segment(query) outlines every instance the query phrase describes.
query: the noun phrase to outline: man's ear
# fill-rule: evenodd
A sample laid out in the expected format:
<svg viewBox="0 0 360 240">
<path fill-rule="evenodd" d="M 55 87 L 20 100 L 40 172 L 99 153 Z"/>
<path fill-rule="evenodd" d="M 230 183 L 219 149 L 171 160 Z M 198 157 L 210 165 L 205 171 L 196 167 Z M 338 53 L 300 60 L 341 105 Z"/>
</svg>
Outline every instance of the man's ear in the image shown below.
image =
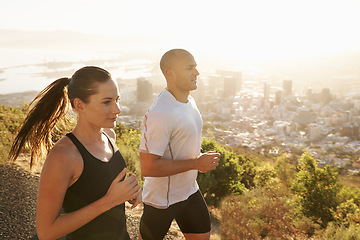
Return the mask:
<svg viewBox="0 0 360 240">
<path fill-rule="evenodd" d="M 169 68 L 168 67 L 165 71 L 166 80 L 167 79 L 173 79 L 175 75 L 174 76 L 174 71 Z"/>
<path fill-rule="evenodd" d="M 81 112 L 85 107 L 85 103 L 81 100 L 79 98 L 75 98 L 73 103 L 74 105 L 74 107 L 77 112 Z"/>
</svg>

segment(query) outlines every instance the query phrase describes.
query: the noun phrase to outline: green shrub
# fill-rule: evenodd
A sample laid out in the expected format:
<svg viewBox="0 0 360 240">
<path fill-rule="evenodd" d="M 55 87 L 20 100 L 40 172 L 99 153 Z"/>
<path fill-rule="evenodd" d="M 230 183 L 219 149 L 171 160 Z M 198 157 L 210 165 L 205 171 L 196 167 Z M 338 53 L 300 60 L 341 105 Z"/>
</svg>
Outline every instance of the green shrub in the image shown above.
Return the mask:
<svg viewBox="0 0 360 240">
<path fill-rule="evenodd" d="M 15 136 L 15 133 L 18 127 L 24 119 L 27 106 L 25 106 L 22 108 L 16 108 L 4 106 L 0 106 L 0 163 L 2 164 L 6 162 L 7 162 L 10 149 Z"/>
<path fill-rule="evenodd" d="M 286 153 L 276 158 L 276 162 L 275 166 L 276 176 L 278 177 L 282 184 L 283 184 L 287 187 L 290 187 L 291 183 L 295 177 L 296 175 L 296 170 L 293 164 L 289 163 L 291 162 Z"/>
<path fill-rule="evenodd" d="M 347 227 L 351 225 L 353 223 L 359 224 L 360 226 L 360 210 L 359 206 L 354 203 L 354 199 L 350 199 L 346 201 L 341 203 L 337 206 L 337 208 L 335 214 L 335 221 Z"/>
<path fill-rule="evenodd" d="M 254 180 L 255 186 L 258 188 L 267 188 L 276 185 L 279 181 L 279 180 L 276 175 L 276 172 L 273 165 L 265 162 L 260 167 L 259 165 L 256 169 L 256 174 Z"/>
<path fill-rule="evenodd" d="M 14 139 L 19 127 L 25 118 L 28 110 L 28 105 L 24 105 L 23 107 L 14 107 L 0 106 L 0 163 L 5 163 L 8 159 L 8 155 Z M 52 138 L 53 142 L 57 141 L 62 137 L 71 129 L 74 127 L 74 123 L 72 123 L 70 118 L 66 118 L 64 122 L 59 122 L 53 130 L 52 134 Z M 28 149 L 25 145 L 23 151 L 27 151 Z"/>
<path fill-rule="evenodd" d="M 222 201 L 220 209 L 221 213 L 221 233 L 222 239 L 290 239 L 295 236 L 306 236 L 297 230 L 292 222 L 291 206 L 288 204 L 289 198 L 285 188 L 275 187 L 264 189 L 257 188 L 245 192 L 239 196 L 228 196 Z"/>
<path fill-rule="evenodd" d="M 339 198 L 341 202 L 344 202 L 348 200 L 352 199 L 354 203 L 355 204 L 359 206 L 360 206 L 360 188 L 350 187 L 343 187 L 340 192 L 340 194 Z"/>
<path fill-rule="evenodd" d="M 130 129 L 126 128 L 123 124 L 118 123 L 114 129 L 116 134 L 116 143 L 126 163 L 128 171 L 134 173 L 137 177 L 142 186 L 143 180 L 141 173 L 141 169 L 139 155 L 139 146 L 141 138 L 141 132 L 137 129 Z"/>
<path fill-rule="evenodd" d="M 208 204 L 218 206 L 222 198 L 230 194 L 241 194 L 245 189 L 245 184 L 242 182 L 243 176 L 247 173 L 241 163 L 245 159 L 241 156 L 239 156 L 232 152 L 217 144 L 216 140 L 208 139 L 202 139 L 202 147 L 205 152 L 210 151 L 215 151 L 221 154 L 219 165 L 216 170 L 210 171 L 206 173 L 199 173 L 197 181 L 204 196 Z"/>
<path fill-rule="evenodd" d="M 292 219 L 294 225 L 297 232 L 300 233 L 301 236 L 305 236 L 309 237 L 305 239 L 307 239 L 316 235 L 316 234 L 321 228 L 321 226 L 313 221 L 313 220 L 303 215 L 297 215 L 299 216 L 294 215 Z"/>
<path fill-rule="evenodd" d="M 358 224 L 351 224 L 351 225 L 347 227 L 343 225 L 336 225 L 335 223 L 331 222 L 330 222 L 327 227 L 323 233 L 319 235 L 319 240 L 360 240 L 360 225 Z"/>
<path fill-rule="evenodd" d="M 297 195 L 299 199 L 299 206 L 301 211 L 305 216 L 322 225 L 322 227 L 326 227 L 327 223 L 334 220 L 334 213 L 339 203 L 338 195 L 341 189 L 337 175 L 337 172 L 327 165 L 324 169 L 318 167 L 315 158 L 308 153 L 304 153 L 299 161 L 300 163 L 299 168 L 300 170 L 292 184 L 292 189 Z"/>
</svg>

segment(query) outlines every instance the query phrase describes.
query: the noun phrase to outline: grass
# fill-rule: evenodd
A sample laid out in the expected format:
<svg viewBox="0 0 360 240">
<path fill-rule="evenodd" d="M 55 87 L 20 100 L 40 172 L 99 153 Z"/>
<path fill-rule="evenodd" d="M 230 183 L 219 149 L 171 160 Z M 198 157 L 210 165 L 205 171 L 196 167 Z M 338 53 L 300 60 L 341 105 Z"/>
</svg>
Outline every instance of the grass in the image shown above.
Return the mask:
<svg viewBox="0 0 360 240">
<path fill-rule="evenodd" d="M 360 190 L 360 176 L 341 175 L 339 175 L 339 178 L 341 182 L 342 183 L 347 187 L 352 187 L 359 188 Z"/>
</svg>

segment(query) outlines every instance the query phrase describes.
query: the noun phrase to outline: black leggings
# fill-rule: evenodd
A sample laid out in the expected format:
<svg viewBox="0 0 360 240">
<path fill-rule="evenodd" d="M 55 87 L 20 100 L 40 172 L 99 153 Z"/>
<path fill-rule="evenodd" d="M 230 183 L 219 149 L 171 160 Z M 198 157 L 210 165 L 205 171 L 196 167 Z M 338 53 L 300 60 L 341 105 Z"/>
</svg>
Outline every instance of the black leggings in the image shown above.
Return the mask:
<svg viewBox="0 0 360 240">
<path fill-rule="evenodd" d="M 210 218 L 207 206 L 199 190 L 186 200 L 172 205 L 165 209 L 160 209 L 144 204 L 144 209 L 140 224 L 140 233 L 143 240 L 162 240 L 169 229 L 174 218 L 183 233 L 189 233 L 200 234 L 209 232 L 211 228 Z"/>
</svg>

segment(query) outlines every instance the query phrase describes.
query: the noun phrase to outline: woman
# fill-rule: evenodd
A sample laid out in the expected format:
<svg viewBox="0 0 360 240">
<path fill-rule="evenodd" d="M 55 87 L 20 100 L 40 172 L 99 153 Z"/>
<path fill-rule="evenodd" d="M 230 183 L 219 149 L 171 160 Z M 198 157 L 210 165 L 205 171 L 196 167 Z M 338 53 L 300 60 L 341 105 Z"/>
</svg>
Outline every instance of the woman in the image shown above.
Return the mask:
<svg viewBox="0 0 360 240">
<path fill-rule="evenodd" d="M 70 105 L 78 114 L 78 118 L 75 128 L 55 144 L 48 154 L 41 173 L 36 214 L 36 228 L 39 239 L 56 239 L 66 234 L 67 239 L 129 239 L 125 221 L 125 201 L 129 201 L 134 208 L 140 201 L 140 187 L 134 174 L 130 173 L 129 177 L 125 179 L 126 171 L 124 159 L 115 145 L 115 132 L 111 129 L 115 126 L 117 117 L 120 112 L 118 103 L 119 99 L 118 86 L 106 70 L 92 66 L 80 68 L 71 78 L 61 78 L 55 81 L 43 90 L 35 99 L 36 103 L 31 109 L 23 123 L 10 151 L 10 160 L 14 161 L 18 156 L 22 147 L 27 143 L 31 149 L 31 159 L 30 166 L 45 152 L 51 148 L 51 131 L 57 122 L 65 117 Z M 61 207 L 65 213 L 60 215 Z"/>
</svg>

